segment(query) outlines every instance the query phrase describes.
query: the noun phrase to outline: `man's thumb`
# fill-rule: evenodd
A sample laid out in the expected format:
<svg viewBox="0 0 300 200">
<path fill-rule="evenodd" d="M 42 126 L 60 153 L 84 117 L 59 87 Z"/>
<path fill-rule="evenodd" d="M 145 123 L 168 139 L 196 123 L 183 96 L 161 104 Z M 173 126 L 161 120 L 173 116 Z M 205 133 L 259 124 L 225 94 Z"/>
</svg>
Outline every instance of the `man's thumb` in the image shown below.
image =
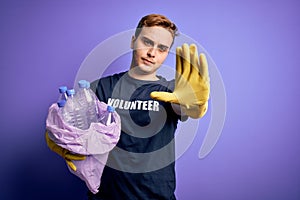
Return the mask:
<svg viewBox="0 0 300 200">
<path fill-rule="evenodd" d="M 156 100 L 167 102 L 174 103 L 178 103 L 178 101 L 175 95 L 173 94 L 175 93 L 165 92 L 151 92 L 151 95 L 150 93 L 151 98 L 155 99 Z"/>
</svg>

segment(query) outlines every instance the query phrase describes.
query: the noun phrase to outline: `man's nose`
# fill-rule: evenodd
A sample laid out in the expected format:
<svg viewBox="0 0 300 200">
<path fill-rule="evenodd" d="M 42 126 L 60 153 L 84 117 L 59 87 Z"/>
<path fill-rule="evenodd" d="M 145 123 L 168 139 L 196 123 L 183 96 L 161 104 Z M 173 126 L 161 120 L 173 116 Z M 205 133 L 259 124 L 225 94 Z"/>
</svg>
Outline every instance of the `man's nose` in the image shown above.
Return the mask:
<svg viewBox="0 0 300 200">
<path fill-rule="evenodd" d="M 153 57 L 151 58 L 155 57 L 156 51 L 157 51 L 155 47 L 152 47 L 148 49 L 147 54 L 148 57 Z"/>
</svg>

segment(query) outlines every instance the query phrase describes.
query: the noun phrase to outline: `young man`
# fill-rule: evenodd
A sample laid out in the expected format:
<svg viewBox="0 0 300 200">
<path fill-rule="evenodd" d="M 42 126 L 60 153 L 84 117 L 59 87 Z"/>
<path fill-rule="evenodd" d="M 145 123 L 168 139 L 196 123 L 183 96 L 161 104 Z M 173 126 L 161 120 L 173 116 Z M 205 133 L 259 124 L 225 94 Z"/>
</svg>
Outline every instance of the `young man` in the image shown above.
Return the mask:
<svg viewBox="0 0 300 200">
<path fill-rule="evenodd" d="M 89 193 L 89 200 L 131 200 L 140 199 L 171 200 L 176 199 L 174 193 L 176 184 L 175 177 L 175 159 L 174 134 L 177 127 L 178 120 L 184 121 L 187 117 L 200 118 L 206 113 L 209 94 L 209 79 L 206 59 L 203 54 L 198 55 L 196 46 L 184 44 L 176 49 L 176 71 L 175 80 L 169 81 L 162 77 L 157 75 L 157 71 L 165 60 L 173 43 L 177 30 L 177 26 L 163 15 L 152 14 L 141 18 L 131 42 L 132 54 L 132 61 L 129 71 L 102 78 L 96 81 L 92 85 L 99 100 L 114 106 L 121 118 L 122 130 L 120 139 L 116 147 L 111 151 L 101 179 L 101 183 L 98 194 Z M 63 156 L 71 166 L 73 157 L 68 157 L 68 151 Z M 77 159 L 83 159 L 79 155 Z"/>
</svg>

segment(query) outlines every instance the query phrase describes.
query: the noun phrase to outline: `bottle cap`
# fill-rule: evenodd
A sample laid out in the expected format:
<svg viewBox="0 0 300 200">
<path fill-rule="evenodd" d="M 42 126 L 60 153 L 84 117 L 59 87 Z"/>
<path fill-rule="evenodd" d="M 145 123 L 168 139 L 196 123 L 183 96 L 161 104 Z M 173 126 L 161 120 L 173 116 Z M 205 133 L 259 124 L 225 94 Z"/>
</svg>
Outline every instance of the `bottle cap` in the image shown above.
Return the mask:
<svg viewBox="0 0 300 200">
<path fill-rule="evenodd" d="M 68 90 L 67 91 L 67 95 L 70 96 L 75 94 L 75 90 L 74 89 L 70 89 Z"/>
<path fill-rule="evenodd" d="M 115 110 L 116 109 L 112 106 L 107 106 L 107 111 L 110 112 L 114 112 Z"/>
<path fill-rule="evenodd" d="M 79 88 L 87 88 L 87 81 L 85 80 L 81 80 L 78 82 Z"/>
<path fill-rule="evenodd" d="M 60 108 L 65 106 L 66 100 L 59 100 L 57 103 L 58 107 Z"/>
<path fill-rule="evenodd" d="M 86 88 L 90 88 L 90 82 L 86 81 Z"/>
<path fill-rule="evenodd" d="M 65 93 L 67 91 L 67 87 L 66 86 L 63 86 L 59 87 L 59 92 L 61 93 Z"/>
</svg>

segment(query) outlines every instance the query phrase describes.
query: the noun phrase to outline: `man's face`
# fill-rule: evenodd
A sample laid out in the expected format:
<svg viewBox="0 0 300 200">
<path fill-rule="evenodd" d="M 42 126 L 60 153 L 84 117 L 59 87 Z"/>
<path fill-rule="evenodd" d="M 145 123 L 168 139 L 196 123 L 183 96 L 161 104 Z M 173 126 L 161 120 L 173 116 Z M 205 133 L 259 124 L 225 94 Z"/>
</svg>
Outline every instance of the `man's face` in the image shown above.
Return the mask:
<svg viewBox="0 0 300 200">
<path fill-rule="evenodd" d="M 131 47 L 134 51 L 133 52 L 133 67 L 137 67 L 140 73 L 147 74 L 151 74 L 156 72 L 156 71 L 161 65 L 165 60 L 168 54 L 170 48 L 172 44 L 173 40 L 172 34 L 163 27 L 155 26 L 153 27 L 143 27 L 140 33 L 137 38 L 134 37 L 132 38 Z"/>
</svg>

